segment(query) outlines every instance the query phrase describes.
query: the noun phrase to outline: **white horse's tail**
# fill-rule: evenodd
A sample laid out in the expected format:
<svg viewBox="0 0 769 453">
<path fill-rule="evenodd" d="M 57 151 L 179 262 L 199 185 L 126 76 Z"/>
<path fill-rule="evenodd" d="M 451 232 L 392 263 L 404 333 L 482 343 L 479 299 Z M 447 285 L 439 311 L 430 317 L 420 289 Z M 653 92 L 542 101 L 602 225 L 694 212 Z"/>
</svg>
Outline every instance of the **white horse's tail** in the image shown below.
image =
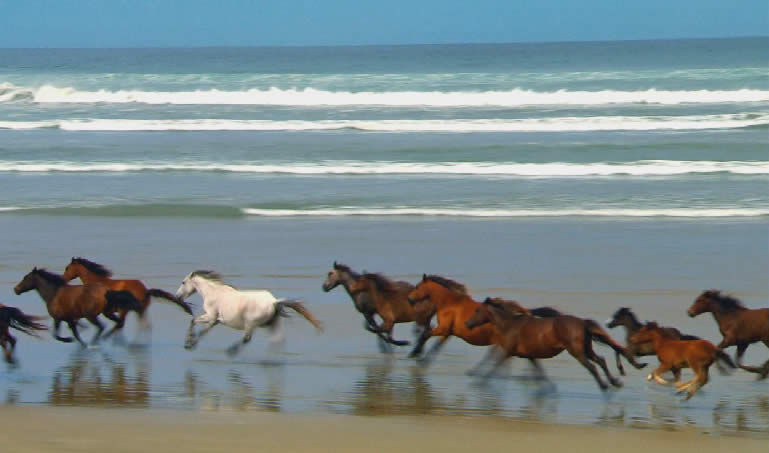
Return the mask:
<svg viewBox="0 0 769 453">
<path fill-rule="evenodd" d="M 314 316 L 304 305 L 303 301 L 292 299 L 284 299 L 276 302 L 275 305 L 275 314 L 272 320 L 266 324 L 268 325 L 276 321 L 280 317 L 288 317 L 289 313 L 285 310 L 289 308 L 301 315 L 311 323 L 319 332 L 323 332 L 323 326 L 321 322 L 317 320 Z"/>
</svg>

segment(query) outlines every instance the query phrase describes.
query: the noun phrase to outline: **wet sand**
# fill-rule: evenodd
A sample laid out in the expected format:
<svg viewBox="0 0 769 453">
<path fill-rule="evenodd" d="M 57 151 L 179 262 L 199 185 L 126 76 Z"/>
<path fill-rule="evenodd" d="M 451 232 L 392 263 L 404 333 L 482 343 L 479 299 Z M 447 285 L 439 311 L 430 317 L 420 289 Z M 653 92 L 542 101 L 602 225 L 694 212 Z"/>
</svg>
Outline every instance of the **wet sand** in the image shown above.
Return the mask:
<svg viewBox="0 0 769 453">
<path fill-rule="evenodd" d="M 3 428 L 0 441 L 9 450 L 17 453 L 38 452 L 128 452 L 141 451 L 147 453 L 175 451 L 196 452 L 225 451 L 229 453 L 263 451 L 303 452 L 416 451 L 465 452 L 469 450 L 480 451 L 582 451 L 665 452 L 696 451 L 703 453 L 727 451 L 766 452 L 767 439 L 711 435 L 695 429 L 679 428 L 673 431 L 609 428 L 515 421 L 499 418 L 437 417 L 402 417 L 314 416 L 229 412 L 207 413 L 188 413 L 123 409 L 17 407 L 1 406 L 0 423 Z"/>
</svg>

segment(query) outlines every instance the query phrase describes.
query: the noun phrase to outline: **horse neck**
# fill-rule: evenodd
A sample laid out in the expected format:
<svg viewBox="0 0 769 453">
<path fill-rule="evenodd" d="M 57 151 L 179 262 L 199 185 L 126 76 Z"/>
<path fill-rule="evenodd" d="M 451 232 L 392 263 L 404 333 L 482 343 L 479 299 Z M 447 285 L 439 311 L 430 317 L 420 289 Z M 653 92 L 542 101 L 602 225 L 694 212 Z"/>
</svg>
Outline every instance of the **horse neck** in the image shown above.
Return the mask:
<svg viewBox="0 0 769 453">
<path fill-rule="evenodd" d="M 108 277 L 104 276 L 98 275 L 83 268 L 77 275 L 81 280 L 85 284 L 93 284 L 104 283 L 110 280 Z"/>
<path fill-rule="evenodd" d="M 350 272 L 346 271 L 339 273 L 340 279 L 343 286 L 350 297 L 356 296 L 350 291 L 350 286 L 358 280 L 360 276 L 357 277 Z"/>
<path fill-rule="evenodd" d="M 630 313 L 623 319 L 622 325 L 627 329 L 628 333 L 634 333 L 638 331 L 644 325 L 638 321 L 634 314 Z"/>
<path fill-rule="evenodd" d="M 436 284 L 434 285 L 440 289 L 439 294 L 431 295 L 430 299 L 437 309 L 440 310 L 446 307 L 461 303 L 469 302 L 477 303 L 468 296 L 458 294 L 440 285 Z"/>
<path fill-rule="evenodd" d="M 43 300 L 48 304 L 52 301 L 61 287 L 67 285 L 62 285 L 58 286 L 51 283 L 47 281 L 42 278 L 38 277 L 38 281 L 35 289 Z"/>
<path fill-rule="evenodd" d="M 196 290 L 204 300 L 211 297 L 211 295 L 226 287 L 225 285 L 217 284 L 204 279 L 199 277 L 194 280 Z"/>
<path fill-rule="evenodd" d="M 732 310 L 726 311 L 716 304 L 711 304 L 711 313 L 716 323 L 720 325 L 724 322 L 728 321 L 735 317 L 741 311 L 745 308 L 737 308 Z"/>
</svg>

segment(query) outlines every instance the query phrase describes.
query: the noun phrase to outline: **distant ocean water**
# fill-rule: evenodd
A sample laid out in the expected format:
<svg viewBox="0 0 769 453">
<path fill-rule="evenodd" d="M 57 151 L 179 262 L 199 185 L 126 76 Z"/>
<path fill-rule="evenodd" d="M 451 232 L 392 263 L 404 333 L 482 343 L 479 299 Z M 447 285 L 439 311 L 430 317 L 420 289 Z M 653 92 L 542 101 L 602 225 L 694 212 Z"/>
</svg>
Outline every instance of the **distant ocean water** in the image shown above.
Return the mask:
<svg viewBox="0 0 769 453">
<path fill-rule="evenodd" d="M 769 215 L 769 154 L 767 135 L 769 128 L 769 38 L 631 42 L 368 47 L 51 50 L 0 50 L 0 178 L 0 212 L 7 216 L 22 213 L 109 215 L 287 216 L 316 215 L 516 217 L 520 216 L 673 217 L 752 217 Z"/>
</svg>

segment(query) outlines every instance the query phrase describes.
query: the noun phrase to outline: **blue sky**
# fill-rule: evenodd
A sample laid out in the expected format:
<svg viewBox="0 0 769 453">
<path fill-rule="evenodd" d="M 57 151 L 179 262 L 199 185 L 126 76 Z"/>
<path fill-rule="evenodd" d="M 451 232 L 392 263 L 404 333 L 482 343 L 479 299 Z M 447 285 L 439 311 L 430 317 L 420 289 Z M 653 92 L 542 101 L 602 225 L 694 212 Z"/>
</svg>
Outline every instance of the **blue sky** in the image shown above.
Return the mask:
<svg viewBox="0 0 769 453">
<path fill-rule="evenodd" d="M 393 0 L 384 1 L 352 0 L 0 0 L 0 47 L 93 47 L 303 45 L 392 44 L 478 42 L 508 42 L 652 39 L 706 37 L 765 36 L 769 34 L 769 2 L 765 0 L 646 0 L 633 2 L 614 0 Z"/>
</svg>

